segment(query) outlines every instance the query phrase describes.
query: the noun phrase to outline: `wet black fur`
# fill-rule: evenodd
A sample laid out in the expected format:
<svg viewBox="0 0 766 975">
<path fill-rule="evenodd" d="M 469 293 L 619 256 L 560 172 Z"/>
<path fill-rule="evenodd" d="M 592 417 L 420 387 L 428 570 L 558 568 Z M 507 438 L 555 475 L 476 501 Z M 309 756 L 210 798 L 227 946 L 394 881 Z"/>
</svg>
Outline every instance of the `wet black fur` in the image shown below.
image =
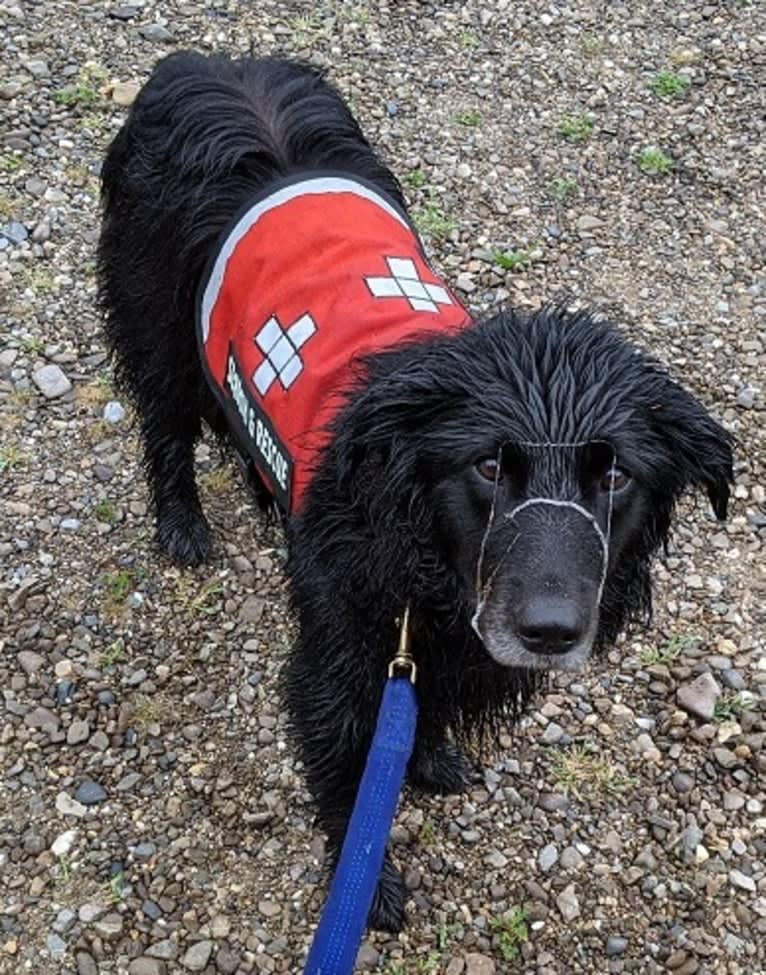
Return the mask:
<svg viewBox="0 0 766 975">
<path fill-rule="evenodd" d="M 308 492 L 305 511 L 288 523 L 290 586 L 300 633 L 286 672 L 287 700 L 299 753 L 332 849 L 340 843 L 368 747 L 389 659 L 397 637 L 395 619 L 408 601 L 412 606 L 420 711 L 411 780 L 448 792 L 462 787 L 471 769 L 449 741 L 450 732 L 461 741 L 518 714 L 536 688 L 534 673 L 495 664 L 469 626 L 472 602 L 450 560 L 438 490 L 440 481 L 511 441 L 609 440 L 638 483 L 629 548 L 609 570 L 596 645 L 609 644 L 630 619 L 646 619 L 650 609 L 650 560 L 667 538 L 674 502 L 691 485 L 705 488 L 719 517 L 725 515 L 731 469 L 730 439 L 694 399 L 614 330 L 585 314 L 551 307 L 529 316 L 499 312 L 457 336 L 405 346 L 376 357 L 359 370 L 359 386 L 334 424 L 333 436 Z M 103 172 L 104 221 L 99 254 L 100 292 L 118 377 L 134 398 L 141 421 L 148 478 L 156 506 L 160 546 L 177 560 L 191 565 L 209 557 L 209 534 L 194 482 L 193 447 L 203 418 L 220 433 L 223 421 L 203 378 L 193 329 L 197 283 L 217 238 L 234 213 L 268 182 L 291 173 L 325 167 L 361 175 L 404 204 L 397 181 L 375 156 L 338 94 L 311 68 L 278 60 L 236 61 L 181 52 L 160 63 L 109 150 Z M 388 859 L 370 921 L 395 930 L 403 923 L 404 889 Z"/>
</svg>

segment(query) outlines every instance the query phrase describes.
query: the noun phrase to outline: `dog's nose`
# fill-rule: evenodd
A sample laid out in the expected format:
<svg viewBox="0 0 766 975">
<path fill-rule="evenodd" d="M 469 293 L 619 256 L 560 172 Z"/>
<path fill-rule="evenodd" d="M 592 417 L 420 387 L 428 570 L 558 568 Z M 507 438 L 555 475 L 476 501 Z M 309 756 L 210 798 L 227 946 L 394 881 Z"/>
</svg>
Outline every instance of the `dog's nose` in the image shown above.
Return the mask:
<svg viewBox="0 0 766 975">
<path fill-rule="evenodd" d="M 546 655 L 563 654 L 573 649 L 583 635 L 582 625 L 576 607 L 569 601 L 558 598 L 540 598 L 530 600 L 519 615 L 517 625 L 517 633 L 526 650 L 538 654 Z"/>
</svg>

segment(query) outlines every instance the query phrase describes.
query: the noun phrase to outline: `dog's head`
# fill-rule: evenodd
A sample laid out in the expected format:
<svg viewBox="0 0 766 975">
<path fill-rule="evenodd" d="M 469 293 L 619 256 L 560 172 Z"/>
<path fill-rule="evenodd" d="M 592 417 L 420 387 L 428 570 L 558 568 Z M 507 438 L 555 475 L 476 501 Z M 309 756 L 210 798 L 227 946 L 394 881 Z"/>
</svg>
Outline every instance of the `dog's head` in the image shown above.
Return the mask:
<svg viewBox="0 0 766 975">
<path fill-rule="evenodd" d="M 725 517 L 732 471 L 731 438 L 690 394 L 671 379 L 661 367 L 626 342 L 617 331 L 585 314 L 550 308 L 524 319 L 504 312 L 455 337 L 420 348 L 414 357 L 401 351 L 372 369 L 378 379 L 369 386 L 366 455 L 385 460 L 376 488 L 378 512 L 395 510 L 412 524 L 420 545 L 435 547 L 448 571 L 459 580 L 460 598 L 490 656 L 503 665 L 539 669 L 579 669 L 594 647 L 613 639 L 628 618 L 646 616 L 650 609 L 649 563 L 654 552 L 666 541 L 675 500 L 689 487 L 705 488 L 718 518 Z"/>
</svg>

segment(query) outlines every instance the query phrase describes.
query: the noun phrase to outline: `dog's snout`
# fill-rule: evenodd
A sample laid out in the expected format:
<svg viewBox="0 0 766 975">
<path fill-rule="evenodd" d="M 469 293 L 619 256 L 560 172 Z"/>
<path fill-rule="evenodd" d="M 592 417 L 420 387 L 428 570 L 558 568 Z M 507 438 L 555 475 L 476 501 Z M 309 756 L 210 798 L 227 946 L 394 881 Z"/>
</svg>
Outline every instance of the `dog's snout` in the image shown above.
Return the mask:
<svg viewBox="0 0 766 975">
<path fill-rule="evenodd" d="M 528 651 L 538 654 L 547 655 L 563 654 L 573 649 L 583 636 L 583 627 L 576 606 L 564 598 L 539 597 L 529 601 L 524 608 L 517 620 L 518 637 Z"/>
</svg>

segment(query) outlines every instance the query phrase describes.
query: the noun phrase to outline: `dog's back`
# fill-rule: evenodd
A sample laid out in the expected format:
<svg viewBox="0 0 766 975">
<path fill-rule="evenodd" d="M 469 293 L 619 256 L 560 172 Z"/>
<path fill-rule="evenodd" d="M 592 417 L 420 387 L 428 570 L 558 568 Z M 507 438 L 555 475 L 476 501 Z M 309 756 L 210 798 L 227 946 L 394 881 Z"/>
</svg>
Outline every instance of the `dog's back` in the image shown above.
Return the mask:
<svg viewBox="0 0 766 975">
<path fill-rule="evenodd" d="M 196 289 L 213 246 L 234 215 L 257 193 L 282 176 L 310 170 L 337 169 L 365 178 L 403 206 L 403 199 L 396 179 L 378 159 L 339 94 L 309 65 L 270 58 L 233 60 L 183 51 L 161 61 L 145 85 L 107 153 L 102 175 L 104 218 L 99 248 L 100 297 L 105 315 L 107 341 L 114 356 L 117 377 L 132 395 L 141 418 L 149 483 L 158 509 L 159 542 L 172 556 L 195 564 L 208 553 L 207 528 L 199 506 L 193 475 L 193 444 L 200 431 L 200 417 L 222 430 L 221 416 L 205 383 L 197 352 L 194 325 Z"/>
</svg>

